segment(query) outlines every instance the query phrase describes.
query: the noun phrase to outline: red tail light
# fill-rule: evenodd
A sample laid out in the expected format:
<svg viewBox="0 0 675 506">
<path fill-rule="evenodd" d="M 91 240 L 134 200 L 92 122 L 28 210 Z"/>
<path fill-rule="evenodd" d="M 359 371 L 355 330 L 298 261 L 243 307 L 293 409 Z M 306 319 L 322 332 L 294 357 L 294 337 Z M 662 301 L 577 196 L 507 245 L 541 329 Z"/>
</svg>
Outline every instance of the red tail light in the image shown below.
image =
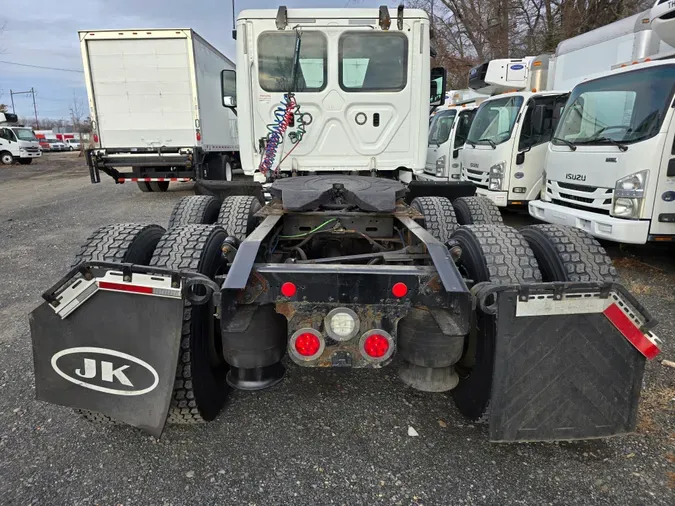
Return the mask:
<svg viewBox="0 0 675 506">
<path fill-rule="evenodd" d="M 93 135 L 93 139 L 94 143 L 98 143 L 99 141 L 99 137 L 97 133 L 94 133 Z"/>
<path fill-rule="evenodd" d="M 374 361 L 382 361 L 388 358 L 393 354 L 394 348 L 394 341 L 390 334 L 380 329 L 376 329 L 365 333 L 361 336 L 360 345 L 362 354 L 367 358 Z"/>
<path fill-rule="evenodd" d="M 200 130 L 196 130 L 196 139 L 197 141 L 201 141 L 201 134 Z"/>
<path fill-rule="evenodd" d="M 297 291 L 297 288 L 295 284 L 291 282 L 286 282 L 281 285 L 281 292 L 283 296 L 287 297 L 291 297 L 295 295 Z"/>
<path fill-rule="evenodd" d="M 310 361 L 318 359 L 324 351 L 325 346 L 325 342 L 321 334 L 316 330 L 312 328 L 302 328 L 295 332 L 291 337 L 289 344 L 289 351 L 294 358 L 303 361 Z"/>
<path fill-rule="evenodd" d="M 408 288 L 406 284 L 401 282 L 398 282 L 393 285 L 392 289 L 392 293 L 395 297 L 400 298 L 404 297 L 408 292 Z"/>
</svg>

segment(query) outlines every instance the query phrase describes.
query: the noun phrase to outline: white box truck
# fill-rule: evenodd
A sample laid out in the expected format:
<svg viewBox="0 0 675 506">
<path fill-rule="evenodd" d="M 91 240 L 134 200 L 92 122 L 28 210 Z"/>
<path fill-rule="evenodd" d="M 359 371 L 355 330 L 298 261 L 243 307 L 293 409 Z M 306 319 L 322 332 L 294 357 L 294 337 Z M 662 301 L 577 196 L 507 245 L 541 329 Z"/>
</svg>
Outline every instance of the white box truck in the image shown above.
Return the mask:
<svg viewBox="0 0 675 506">
<path fill-rule="evenodd" d="M 574 88 L 553 140 L 548 147 L 545 181 L 540 200 L 528 203 L 530 215 L 542 221 L 579 228 L 598 238 L 625 243 L 644 244 L 649 241 L 675 241 L 675 122 L 673 104 L 675 73 L 675 2 L 657 2 L 653 9 L 639 14 L 560 44 L 555 64 L 568 72 L 594 59 L 596 70 L 602 67 L 602 53 L 622 58 L 624 62 L 612 71 L 610 65 Z M 621 42 L 609 47 L 605 41 L 595 44 L 601 31 L 606 32 L 603 39 Z"/>
<path fill-rule="evenodd" d="M 18 118 L 15 114 L 7 113 L 0 113 L 0 165 L 11 165 L 17 161 L 23 165 L 30 164 L 34 158 L 40 157 L 42 153 L 37 139 L 32 129 L 18 123 Z"/>
<path fill-rule="evenodd" d="M 503 59 L 493 60 L 473 68 L 469 76 L 469 86 L 482 93 L 495 95 L 482 102 L 475 114 L 461 156 L 462 179 L 476 184 L 478 194 L 487 197 L 500 207 L 513 206 L 522 206 L 539 195 L 546 153 L 546 146 L 552 135 L 569 94 L 566 90 L 548 90 L 547 84 L 550 55 L 517 59 Z"/>
<path fill-rule="evenodd" d="M 101 171 L 114 178 L 117 183 L 136 181 L 142 191 L 166 191 L 170 181 L 209 180 L 232 180 L 232 171 L 240 166 L 236 114 L 220 105 L 220 72 L 224 69 L 235 69 L 235 64 L 191 29 L 151 29 L 147 30 L 104 30 L 79 32 L 93 130 L 92 141 L 87 153 L 92 182 L 99 182 Z"/>
</svg>

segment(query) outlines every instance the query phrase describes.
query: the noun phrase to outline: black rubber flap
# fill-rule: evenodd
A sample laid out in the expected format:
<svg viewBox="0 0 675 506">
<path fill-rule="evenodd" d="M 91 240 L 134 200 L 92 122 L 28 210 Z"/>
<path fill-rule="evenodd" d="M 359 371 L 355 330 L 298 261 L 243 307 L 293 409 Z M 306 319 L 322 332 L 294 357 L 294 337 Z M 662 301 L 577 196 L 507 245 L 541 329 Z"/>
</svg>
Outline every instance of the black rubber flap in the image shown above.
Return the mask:
<svg viewBox="0 0 675 506">
<path fill-rule="evenodd" d="M 589 439 L 629 433 L 635 429 L 640 390 L 646 360 L 627 340 L 602 313 L 523 317 L 516 317 L 517 294 L 514 290 L 499 293 L 494 373 L 490 409 L 490 440 L 495 441 L 535 441 Z"/>
<path fill-rule="evenodd" d="M 466 181 L 448 181 L 444 182 L 413 180 L 408 185 L 408 191 L 405 197 L 406 203 L 411 203 L 414 198 L 432 196 L 441 197 L 445 197 L 451 200 L 461 197 L 465 197 L 474 196 L 476 192 L 476 187 L 472 182 Z"/>
<path fill-rule="evenodd" d="M 98 412 L 142 429 L 157 437 L 161 435 L 165 422 L 172 393 L 179 349 L 183 314 L 183 300 L 177 299 L 104 291 L 100 290 L 63 321 L 46 302 L 33 311 L 30 316 L 37 398 L 51 403 Z"/>
<path fill-rule="evenodd" d="M 389 212 L 395 210 L 396 200 L 404 197 L 406 190 L 405 186 L 400 182 L 388 179 L 362 176 L 325 175 L 327 176 L 305 176 L 285 178 L 275 181 L 270 188 L 271 195 L 282 200 L 284 208 L 291 211 L 302 211 L 311 210 L 326 204 L 334 203 L 340 201 L 358 206 L 362 211 Z"/>
</svg>

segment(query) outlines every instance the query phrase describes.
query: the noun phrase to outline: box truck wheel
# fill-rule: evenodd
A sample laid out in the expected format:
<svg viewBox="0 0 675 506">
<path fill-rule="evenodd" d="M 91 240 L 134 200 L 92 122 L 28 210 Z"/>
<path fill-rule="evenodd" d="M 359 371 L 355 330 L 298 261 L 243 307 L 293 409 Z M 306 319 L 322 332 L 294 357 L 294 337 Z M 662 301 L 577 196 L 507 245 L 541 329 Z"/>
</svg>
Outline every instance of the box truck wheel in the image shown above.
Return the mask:
<svg viewBox="0 0 675 506">
<path fill-rule="evenodd" d="M 453 201 L 453 205 L 457 219 L 460 225 L 481 224 L 499 224 L 503 223 L 503 219 L 497 205 L 485 196 L 473 196 L 471 197 L 459 197 Z"/>
<path fill-rule="evenodd" d="M 548 282 L 563 281 L 586 282 L 612 282 L 618 280 L 618 274 L 611 260 L 597 240 L 583 231 L 575 228 L 549 224 L 525 226 L 521 232 L 531 247 L 537 259 L 544 281 Z"/>
<path fill-rule="evenodd" d="M 174 207 L 170 216 L 168 227 L 170 229 L 180 225 L 201 224 L 212 224 L 216 222 L 221 205 L 220 200 L 215 197 L 202 195 L 198 196 L 187 196 L 180 199 Z"/>
<path fill-rule="evenodd" d="M 257 211 L 261 209 L 261 205 L 257 198 L 250 196 L 230 196 L 223 201 L 217 221 L 217 223 L 224 227 L 228 235 L 236 237 L 240 240 L 244 240 L 248 234 L 252 232 L 255 228 L 257 221 L 254 215 Z"/>
<path fill-rule="evenodd" d="M 189 424 L 212 420 L 218 414 L 226 399 L 228 391 L 225 380 L 227 365 L 223 358 L 221 345 L 219 320 L 214 317 L 214 308 L 212 304 L 192 305 L 186 301 L 184 309 L 182 336 L 173 392 L 167 422 Z M 175 270 L 198 272 L 212 279 L 223 272 L 225 264 L 222 259 L 221 246 L 227 235 L 222 227 L 211 225 L 183 225 L 174 228 L 165 233 L 157 246 L 150 265 Z"/>
<path fill-rule="evenodd" d="M 476 283 L 487 282 L 502 284 L 520 284 L 540 282 L 542 278 L 536 259 L 526 240 L 516 229 L 503 225 L 468 225 L 459 228 L 452 236 L 462 249 L 462 253 L 457 265 L 465 276 Z M 452 393 L 454 401 L 460 412 L 471 420 L 488 421 L 491 394 L 496 332 L 494 318 L 477 312 L 476 320 L 465 343 L 463 355 L 456 367 L 459 377 L 459 383 Z"/>
<path fill-rule="evenodd" d="M 444 197 L 432 196 L 427 197 L 416 197 L 411 203 L 411 207 L 419 211 L 424 217 L 424 226 L 430 234 L 442 242 L 446 242 L 458 227 L 455 211 L 449 199 Z"/>
<path fill-rule="evenodd" d="M 23 158 L 18 160 L 21 165 L 28 165 L 32 163 L 33 159 L 31 158 Z"/>
<path fill-rule="evenodd" d="M 122 262 L 143 265 L 148 265 L 155 249 L 160 239 L 165 232 L 164 228 L 158 225 L 116 224 L 102 227 L 89 236 L 76 255 L 71 268 L 84 261 Z M 102 414 L 85 410 L 74 410 L 92 423 L 115 423 L 114 419 Z"/>
<path fill-rule="evenodd" d="M 4 165 L 11 165 L 14 163 L 14 159 L 13 155 L 9 152 L 5 151 L 1 152 L 0 153 L 0 163 Z"/>
<path fill-rule="evenodd" d="M 136 183 L 142 192 L 151 192 L 153 191 L 150 187 L 148 182 L 140 181 Z"/>
<path fill-rule="evenodd" d="M 167 191 L 168 188 L 170 183 L 167 181 L 153 181 L 148 183 L 151 191 L 156 192 L 163 192 Z"/>
</svg>

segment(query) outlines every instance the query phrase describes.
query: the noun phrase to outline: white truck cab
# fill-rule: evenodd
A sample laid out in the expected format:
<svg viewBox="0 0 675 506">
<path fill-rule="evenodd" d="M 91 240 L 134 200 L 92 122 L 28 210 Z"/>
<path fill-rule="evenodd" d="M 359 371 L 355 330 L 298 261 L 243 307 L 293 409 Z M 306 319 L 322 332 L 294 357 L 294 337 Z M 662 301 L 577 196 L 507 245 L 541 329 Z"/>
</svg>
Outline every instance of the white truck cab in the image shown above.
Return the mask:
<svg viewBox="0 0 675 506">
<path fill-rule="evenodd" d="M 371 9 L 288 9 L 281 7 L 277 10 L 244 10 L 239 13 L 236 28 L 238 72 L 230 71 L 222 73 L 223 104 L 237 109 L 242 168 L 245 174 L 265 178 L 273 174 L 342 173 L 384 173 L 408 182 L 414 173 L 423 173 L 426 156 L 430 89 L 437 98 L 432 106 L 444 103 L 445 73 L 440 69 L 430 72 L 429 20 L 424 10 L 400 8 L 390 16 L 387 8 Z"/>
<path fill-rule="evenodd" d="M 17 161 L 21 164 L 30 164 L 33 159 L 41 156 L 41 152 L 39 142 L 35 136 L 31 128 L 17 124 L 18 119 L 16 115 L 7 113 L 0 113 L 0 164 L 5 165 L 10 165 Z"/>
<path fill-rule="evenodd" d="M 462 104 L 452 105 L 445 109 L 437 111 L 432 120 L 430 126 L 427 151 L 427 155 L 424 173 L 416 176 L 417 179 L 427 181 L 446 181 L 459 180 L 461 172 L 460 163 L 460 154 L 465 142 L 477 108 L 476 101 Z"/>
<path fill-rule="evenodd" d="M 548 54 L 533 58 L 494 60 L 473 69 L 470 74 L 470 86 L 486 93 L 501 93 L 484 100 L 476 112 L 461 155 L 461 179 L 473 182 L 477 187 L 477 193 L 488 197 L 498 206 L 521 206 L 539 196 L 545 160 L 547 145 L 557 124 L 569 93 L 561 91 L 539 91 L 545 87 L 549 59 Z"/>
<path fill-rule="evenodd" d="M 554 138 L 548 148 L 545 185 L 539 201 L 529 203 L 529 211 L 532 216 L 543 221 L 580 228 L 597 237 L 618 242 L 641 244 L 651 241 L 675 241 L 675 130 L 674 111 L 672 107 L 675 77 L 675 59 L 637 64 L 615 70 L 606 76 L 585 82 L 575 87 Z"/>
</svg>

